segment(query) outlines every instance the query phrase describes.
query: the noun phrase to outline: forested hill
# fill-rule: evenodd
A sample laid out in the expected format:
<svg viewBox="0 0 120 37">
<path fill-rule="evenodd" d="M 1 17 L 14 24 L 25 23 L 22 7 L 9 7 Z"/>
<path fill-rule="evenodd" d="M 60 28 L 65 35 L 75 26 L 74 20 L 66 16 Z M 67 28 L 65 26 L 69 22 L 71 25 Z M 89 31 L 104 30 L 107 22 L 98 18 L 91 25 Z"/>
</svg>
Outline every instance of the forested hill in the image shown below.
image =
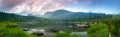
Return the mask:
<svg viewBox="0 0 120 37">
<path fill-rule="evenodd" d="M 48 12 L 43 16 L 46 16 L 46 18 L 52 19 L 56 20 L 54 19 L 59 20 L 79 20 L 77 21 L 84 20 L 82 21 L 87 20 L 96 19 L 107 18 L 111 18 L 112 16 L 113 15 L 103 14 L 105 13 L 100 13 L 88 12 L 73 12 L 66 10 L 57 10 L 53 12 Z"/>
<path fill-rule="evenodd" d="M 28 22 L 32 21 L 36 21 L 34 22 L 38 21 L 41 22 L 42 21 L 44 22 L 50 20 L 54 21 L 52 20 L 56 21 L 54 20 L 60 21 L 58 20 L 63 21 L 82 21 L 91 20 L 105 18 L 112 18 L 112 15 L 109 15 L 101 13 L 95 13 L 89 12 L 91 13 L 77 12 L 73 12 L 65 10 L 57 10 L 54 12 L 48 12 L 44 14 L 46 15 L 42 15 L 45 17 L 41 17 L 29 16 L 23 16 L 11 13 L 1 12 L 0 13 L 0 21 L 10 21 L 21 22 L 25 22 L 30 21 Z"/>
<path fill-rule="evenodd" d="M 39 20 L 44 18 L 40 18 L 32 16 L 23 16 L 11 13 L 0 12 L 0 21 L 10 21 L 17 22 L 21 22 L 34 21 L 39 21 L 37 20 L 41 21 Z"/>
</svg>

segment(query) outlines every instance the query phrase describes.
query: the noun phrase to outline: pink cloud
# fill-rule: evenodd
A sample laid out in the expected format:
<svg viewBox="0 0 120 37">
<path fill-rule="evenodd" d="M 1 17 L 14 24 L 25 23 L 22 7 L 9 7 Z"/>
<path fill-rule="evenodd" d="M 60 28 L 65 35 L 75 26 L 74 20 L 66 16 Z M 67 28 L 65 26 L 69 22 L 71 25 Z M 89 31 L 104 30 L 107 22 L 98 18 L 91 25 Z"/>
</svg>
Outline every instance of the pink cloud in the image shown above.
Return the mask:
<svg viewBox="0 0 120 37">
<path fill-rule="evenodd" d="M 7 8 L 11 8 L 10 11 L 20 12 L 23 11 L 28 11 L 28 12 L 37 14 L 40 13 L 46 13 L 48 11 L 54 11 L 60 9 L 65 9 L 66 8 L 66 4 L 75 3 L 77 3 L 77 0 L 4 0 L 0 3 L 2 3 L 2 6 L 6 6 Z"/>
<path fill-rule="evenodd" d="M 4 7 L 7 8 L 12 8 L 20 4 L 26 0 L 1 0 L 0 4 Z"/>
<path fill-rule="evenodd" d="M 64 4 L 65 2 L 62 3 L 60 0 L 59 1 L 53 0 L 33 0 L 29 1 L 28 3 L 28 1 L 24 3 L 25 4 L 23 8 L 23 10 L 30 11 L 28 12 L 35 13 L 44 13 L 48 11 L 54 11 L 60 9 L 62 9 L 66 6 Z M 22 7 L 23 5 L 22 6 L 21 5 L 19 6 L 14 8 L 18 8 L 19 10 L 20 6 Z M 55 3 L 55 1 L 56 1 L 56 2 Z M 67 2 L 67 1 L 66 0 L 66 2 Z"/>
</svg>

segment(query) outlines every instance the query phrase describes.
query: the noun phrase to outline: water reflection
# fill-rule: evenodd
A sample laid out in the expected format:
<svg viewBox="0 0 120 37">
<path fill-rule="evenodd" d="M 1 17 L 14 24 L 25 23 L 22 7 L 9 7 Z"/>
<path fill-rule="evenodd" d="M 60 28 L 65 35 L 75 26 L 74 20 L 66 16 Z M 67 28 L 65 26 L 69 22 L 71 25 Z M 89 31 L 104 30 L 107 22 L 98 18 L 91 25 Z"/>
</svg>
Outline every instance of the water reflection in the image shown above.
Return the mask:
<svg viewBox="0 0 120 37">
<path fill-rule="evenodd" d="M 88 25 L 82 24 L 83 25 L 78 25 L 78 23 L 48 23 L 44 24 L 38 23 L 31 23 L 33 24 L 27 23 L 21 23 L 23 24 L 19 27 L 26 28 L 30 28 L 30 30 L 26 32 L 30 33 L 34 32 L 35 31 L 40 32 L 39 31 L 41 32 L 41 28 L 43 30 L 44 28 L 44 32 L 42 32 L 46 34 L 46 36 L 56 33 L 55 32 L 63 31 L 73 33 L 80 34 L 81 37 L 87 37 L 87 32 L 86 31 L 88 27 L 86 26 Z M 85 26 L 85 27 L 84 28 L 84 26 Z M 34 30 L 34 31 L 33 31 L 33 30 Z"/>
</svg>

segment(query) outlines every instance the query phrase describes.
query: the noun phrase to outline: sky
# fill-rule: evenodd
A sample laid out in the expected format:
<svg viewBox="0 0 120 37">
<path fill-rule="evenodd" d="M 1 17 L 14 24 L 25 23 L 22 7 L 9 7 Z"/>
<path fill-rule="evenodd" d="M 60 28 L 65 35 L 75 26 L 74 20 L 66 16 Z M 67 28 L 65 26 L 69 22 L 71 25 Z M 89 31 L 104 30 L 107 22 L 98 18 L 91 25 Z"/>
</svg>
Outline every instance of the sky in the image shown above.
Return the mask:
<svg viewBox="0 0 120 37">
<path fill-rule="evenodd" d="M 0 0 L 0 9 L 1 11 L 5 11 L 9 13 L 24 14 L 45 14 L 46 12 L 55 11 L 61 9 L 63 9 L 75 12 L 89 12 L 90 11 L 98 13 L 114 14 L 116 14 L 120 12 L 120 1 L 119 3 L 120 0 Z"/>
</svg>

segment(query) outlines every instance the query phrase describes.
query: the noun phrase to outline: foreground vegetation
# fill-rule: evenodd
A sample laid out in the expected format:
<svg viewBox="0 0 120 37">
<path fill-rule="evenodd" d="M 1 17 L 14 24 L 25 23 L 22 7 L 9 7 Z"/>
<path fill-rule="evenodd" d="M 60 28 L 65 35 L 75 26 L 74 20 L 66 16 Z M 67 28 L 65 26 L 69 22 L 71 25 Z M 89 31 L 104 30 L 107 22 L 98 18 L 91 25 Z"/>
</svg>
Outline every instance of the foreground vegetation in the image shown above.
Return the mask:
<svg viewBox="0 0 120 37">
<path fill-rule="evenodd" d="M 112 17 L 111 19 L 103 19 L 95 20 L 93 21 L 98 23 L 93 24 L 88 30 L 88 37 L 120 37 L 120 16 L 114 16 L 116 17 Z M 92 20 L 91 22 L 93 22 Z"/>
<path fill-rule="evenodd" d="M 28 34 L 20 29 L 17 25 L 17 23 L 13 22 L 0 22 L 0 37 L 36 37 L 30 34 Z"/>
<path fill-rule="evenodd" d="M 80 37 L 80 35 L 76 33 L 72 33 L 74 34 L 67 32 L 57 32 L 55 36 L 56 37 Z"/>
<path fill-rule="evenodd" d="M 88 37 L 109 37 L 109 33 L 108 26 L 105 24 L 95 24 L 90 28 L 88 30 Z"/>
</svg>

